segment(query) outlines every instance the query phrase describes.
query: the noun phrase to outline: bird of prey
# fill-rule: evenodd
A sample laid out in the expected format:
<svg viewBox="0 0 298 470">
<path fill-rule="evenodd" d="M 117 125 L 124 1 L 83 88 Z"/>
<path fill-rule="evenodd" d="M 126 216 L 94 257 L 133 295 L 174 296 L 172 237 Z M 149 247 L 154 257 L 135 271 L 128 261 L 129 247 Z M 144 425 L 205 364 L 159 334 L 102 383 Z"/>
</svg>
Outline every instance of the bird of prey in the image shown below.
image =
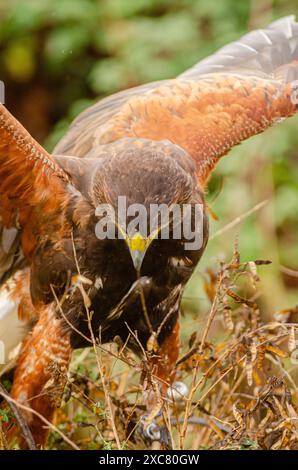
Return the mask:
<svg viewBox="0 0 298 470">
<path fill-rule="evenodd" d="M 298 83 L 298 25 L 291 15 L 274 22 L 265 29 L 257 30 L 226 46 L 174 79 L 151 83 L 118 93 L 99 102 L 79 115 L 51 155 L 45 151 L 11 115 L 4 106 L 0 107 L 0 238 L 0 338 L 5 347 L 6 361 L 16 353 L 17 359 L 11 395 L 13 399 L 32 409 L 26 416 L 36 443 L 45 446 L 47 432 L 36 412 L 51 422 L 64 382 L 56 378 L 55 367 L 65 375 L 74 348 L 89 346 L 92 335 L 96 342 L 109 342 L 118 337 L 139 355 L 147 351 L 152 360 L 152 372 L 162 386 L 169 385 L 173 379 L 179 348 L 179 310 L 183 289 L 203 254 L 208 238 L 208 218 L 203 196 L 209 176 L 219 160 L 235 145 L 294 114 L 297 109 Z M 111 221 L 115 226 L 116 237 L 98 238 L 95 228 L 98 223 L 97 208 L 103 204 L 117 211 L 120 196 L 126 198 L 128 206 L 138 204 L 147 208 L 152 204 L 200 206 L 203 212 L 199 229 L 202 241 L 196 248 L 187 249 L 183 236 L 174 238 L 172 219 L 168 239 L 159 237 L 160 226 L 146 236 L 138 230 L 127 233 L 111 215 Z M 191 209 L 191 224 L 195 215 Z"/>
</svg>

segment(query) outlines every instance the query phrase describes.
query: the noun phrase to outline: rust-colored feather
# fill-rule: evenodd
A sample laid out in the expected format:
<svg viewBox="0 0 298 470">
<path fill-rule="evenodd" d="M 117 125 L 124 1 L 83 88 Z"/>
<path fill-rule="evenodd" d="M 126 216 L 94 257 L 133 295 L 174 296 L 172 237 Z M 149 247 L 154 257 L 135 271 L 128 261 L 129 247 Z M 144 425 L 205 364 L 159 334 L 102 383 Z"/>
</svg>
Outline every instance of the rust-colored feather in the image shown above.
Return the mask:
<svg viewBox="0 0 298 470">
<path fill-rule="evenodd" d="M 38 321 L 31 334 L 27 338 L 23 346 L 21 354 L 18 360 L 18 367 L 15 374 L 13 386 L 11 393 L 12 397 L 28 407 L 33 409 L 51 422 L 54 412 L 62 397 L 64 387 L 66 380 L 66 374 L 71 354 L 70 335 L 66 333 L 61 321 L 55 318 L 55 309 L 50 306 L 41 310 Z M 37 444 L 44 445 L 48 431 L 43 425 L 42 421 L 34 414 L 28 412 L 26 415 Z"/>
<path fill-rule="evenodd" d="M 51 220 L 64 202 L 66 192 L 65 188 L 68 181 L 68 176 L 58 165 L 55 161 L 30 135 L 6 109 L 3 105 L 0 105 L 0 216 L 1 226 L 8 228 L 24 228 L 23 239 L 23 251 L 28 255 L 32 252 L 39 229 L 45 223 L 45 219 Z M 32 211 L 37 212 L 39 217 L 32 218 Z"/>
<path fill-rule="evenodd" d="M 77 274 L 77 261 L 82 275 L 94 283 L 94 289 L 90 289 L 90 304 L 95 308 L 91 319 L 94 330 L 101 332 L 101 341 L 108 341 L 119 335 L 124 344 L 127 338 L 125 327 L 129 325 L 138 331 L 138 338 L 151 355 L 152 375 L 159 379 L 163 392 L 175 377 L 175 367 L 179 350 L 179 309 L 182 289 L 202 255 L 208 239 L 208 226 L 204 218 L 204 245 L 187 256 L 188 266 L 179 244 L 160 247 L 153 244 L 145 259 L 150 277 L 147 290 L 143 295 L 151 301 L 149 312 L 153 334 L 149 330 L 136 300 L 125 304 L 120 316 L 111 322 L 110 313 L 125 297 L 136 277 L 128 254 L 121 244 L 102 245 L 95 237 L 94 230 L 89 230 L 89 220 L 93 221 L 93 209 L 100 202 L 115 202 L 119 195 L 130 195 L 131 202 L 166 202 L 203 201 L 202 190 L 218 160 L 234 146 L 294 113 L 297 107 L 298 51 L 298 25 L 289 16 L 271 25 L 265 30 L 258 30 L 227 46 L 176 79 L 146 85 L 122 92 L 99 103 L 79 116 L 56 149 L 56 159 L 39 146 L 19 123 L 0 104 L 0 243 L 0 280 L 16 271 L 14 264 L 21 240 L 26 266 L 30 265 L 30 275 L 24 279 L 19 293 L 13 293 L 12 300 L 23 300 L 23 309 L 18 312 L 25 321 L 33 318 L 37 323 L 23 344 L 11 394 L 51 421 L 61 391 L 72 347 L 80 345 L 52 305 L 52 284 L 58 289 L 58 297 L 64 293 L 69 274 Z M 68 299 L 64 304 L 66 318 L 84 331 L 86 324 L 81 293 Z M 40 421 L 29 412 L 28 420 L 37 443 L 44 445 L 46 436 Z M 251 366 L 257 353 L 255 346 L 247 359 L 248 383 L 252 384 Z M 68 174 L 72 175 L 72 192 L 67 192 Z M 260 349 L 257 361 L 261 366 L 265 350 Z M 270 346 L 273 354 L 282 356 L 282 352 Z M 240 414 L 235 410 L 236 421 L 241 424 Z M 83 163 L 72 157 L 85 157 Z M 77 255 L 74 261 L 74 246 Z"/>
<path fill-rule="evenodd" d="M 159 88 L 142 97 L 134 97 L 98 132 L 98 139 L 100 143 L 108 143 L 127 136 L 159 140 L 167 139 L 187 150 L 196 162 L 198 171 L 199 179 L 204 183 L 220 157 L 224 155 L 235 145 L 251 136 L 261 132 L 276 122 L 295 113 L 296 107 L 291 98 L 295 91 L 292 85 L 255 77 L 240 77 L 223 74 L 217 74 L 211 79 L 207 79 L 197 82 L 191 81 L 183 82 L 176 81 Z"/>
</svg>

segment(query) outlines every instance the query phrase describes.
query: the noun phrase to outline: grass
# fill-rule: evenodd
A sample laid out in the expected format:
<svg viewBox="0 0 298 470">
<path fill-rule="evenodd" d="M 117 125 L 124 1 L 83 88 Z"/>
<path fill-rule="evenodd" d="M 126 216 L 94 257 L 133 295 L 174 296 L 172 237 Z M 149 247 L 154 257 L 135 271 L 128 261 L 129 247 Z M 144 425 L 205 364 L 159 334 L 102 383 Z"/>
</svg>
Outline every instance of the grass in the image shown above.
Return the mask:
<svg viewBox="0 0 298 470">
<path fill-rule="evenodd" d="M 207 270 L 204 287 L 210 306 L 204 315 L 184 314 L 182 321 L 182 345 L 181 356 L 177 364 L 176 380 L 185 385 L 173 389 L 165 396 L 161 396 L 155 376 L 145 379 L 146 359 L 140 360 L 125 348 L 124 344 L 99 345 L 97 339 L 91 336 L 93 347 L 75 352 L 67 379 L 62 405 L 58 411 L 48 441 L 48 449 L 150 449 L 154 448 L 195 449 L 298 449 L 297 378 L 298 373 L 297 358 L 298 343 L 296 339 L 298 308 L 273 312 L 270 321 L 262 317 L 260 289 L 259 266 L 269 264 L 261 260 L 241 263 L 237 243 L 230 262 L 220 262 L 217 271 Z M 149 394 L 153 394 L 156 405 L 144 422 Z M 6 440 L 2 437 L 2 448 Z M 151 391 L 147 390 L 151 382 Z"/>
</svg>

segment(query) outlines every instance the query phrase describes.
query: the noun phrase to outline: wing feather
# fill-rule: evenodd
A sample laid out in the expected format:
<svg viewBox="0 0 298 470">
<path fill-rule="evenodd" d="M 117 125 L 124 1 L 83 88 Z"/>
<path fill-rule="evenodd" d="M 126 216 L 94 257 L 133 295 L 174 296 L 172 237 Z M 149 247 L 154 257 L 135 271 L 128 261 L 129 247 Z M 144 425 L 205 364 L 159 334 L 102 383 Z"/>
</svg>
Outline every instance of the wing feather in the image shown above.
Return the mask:
<svg viewBox="0 0 298 470">
<path fill-rule="evenodd" d="M 219 158 L 227 153 L 230 148 L 251 136 L 261 132 L 273 124 L 295 113 L 297 105 L 298 53 L 298 24 L 294 22 L 294 17 L 290 16 L 272 23 L 268 28 L 251 32 L 239 40 L 222 48 L 216 53 L 197 64 L 174 80 L 154 83 L 116 94 L 102 101 L 79 116 L 55 151 L 61 154 L 70 152 L 78 156 L 94 155 L 98 147 L 118 140 L 124 137 L 136 137 L 156 140 L 167 139 L 187 150 L 196 162 L 200 180 L 204 184 Z"/>
<path fill-rule="evenodd" d="M 98 129 L 111 119 L 122 107 L 126 103 L 131 99 L 137 96 L 141 96 L 160 86 L 164 81 L 160 81 L 143 85 L 119 92 L 105 98 L 96 103 L 83 112 L 74 120 L 65 136 L 60 141 L 52 152 L 57 155 L 71 155 L 79 157 L 83 157 L 87 156 L 94 146 L 94 138 Z"/>
<path fill-rule="evenodd" d="M 39 145 L 7 110 L 4 106 L 0 104 L 0 283 L 25 264 L 22 252 L 22 248 L 27 256 L 34 247 L 34 242 L 38 236 L 39 226 L 54 217 L 54 213 L 61 204 L 65 193 L 65 187 L 68 180 L 68 176 L 49 154 Z M 38 212 L 38 217 L 32 218 L 32 211 Z"/>
<path fill-rule="evenodd" d="M 125 136 L 159 140 L 167 139 L 187 150 L 196 164 L 199 178 L 204 184 L 220 157 L 224 155 L 234 146 L 253 135 L 257 134 L 284 118 L 292 115 L 297 109 L 291 97 L 295 91 L 291 84 L 284 84 L 277 81 L 266 80 L 255 77 L 251 78 L 221 74 L 215 76 L 207 80 L 181 82 L 177 81 L 157 90 L 145 97 L 137 97 L 129 101 L 114 118 L 99 129 L 94 140 L 96 145 L 111 143 Z"/>
</svg>

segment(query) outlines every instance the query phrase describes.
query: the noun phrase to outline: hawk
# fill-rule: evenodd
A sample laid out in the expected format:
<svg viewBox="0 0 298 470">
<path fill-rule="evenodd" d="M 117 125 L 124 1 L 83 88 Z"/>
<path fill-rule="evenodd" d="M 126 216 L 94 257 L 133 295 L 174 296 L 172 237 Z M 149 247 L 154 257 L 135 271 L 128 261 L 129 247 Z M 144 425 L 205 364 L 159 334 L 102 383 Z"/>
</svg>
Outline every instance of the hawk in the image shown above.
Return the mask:
<svg viewBox="0 0 298 470">
<path fill-rule="evenodd" d="M 138 354 L 147 349 L 153 336 L 156 344 L 152 356 L 154 374 L 164 388 L 172 382 L 179 349 L 179 310 L 183 289 L 201 258 L 208 240 L 208 220 L 204 199 L 204 192 L 210 175 L 217 163 L 233 146 L 294 114 L 297 109 L 298 71 L 298 25 L 292 16 L 275 21 L 265 29 L 251 32 L 237 41 L 226 46 L 174 79 L 151 83 L 118 93 L 102 100 L 78 116 L 52 154 L 45 151 L 11 115 L 4 106 L 0 106 L 0 279 L 2 286 L 0 293 L 0 338 L 5 344 L 6 359 L 14 348 L 21 343 L 10 396 L 34 410 L 26 416 L 37 445 L 44 446 L 48 434 L 34 411 L 51 421 L 57 404 L 50 393 L 48 385 L 52 378 L 51 366 L 55 364 L 63 371 L 67 371 L 73 349 L 90 345 L 91 334 L 102 343 L 111 341 L 117 336 Z M 125 233 L 112 217 L 118 237 L 98 239 L 95 228 L 98 221 L 96 207 L 106 204 L 117 212 L 119 196 L 126 198 L 128 205 L 140 204 L 146 208 L 153 204 L 202 206 L 203 212 L 200 227 L 202 243 L 196 248 L 186 250 L 183 237 L 158 238 L 160 226 L 146 237 L 140 232 Z M 173 219 L 168 233 L 173 234 Z"/>
</svg>

